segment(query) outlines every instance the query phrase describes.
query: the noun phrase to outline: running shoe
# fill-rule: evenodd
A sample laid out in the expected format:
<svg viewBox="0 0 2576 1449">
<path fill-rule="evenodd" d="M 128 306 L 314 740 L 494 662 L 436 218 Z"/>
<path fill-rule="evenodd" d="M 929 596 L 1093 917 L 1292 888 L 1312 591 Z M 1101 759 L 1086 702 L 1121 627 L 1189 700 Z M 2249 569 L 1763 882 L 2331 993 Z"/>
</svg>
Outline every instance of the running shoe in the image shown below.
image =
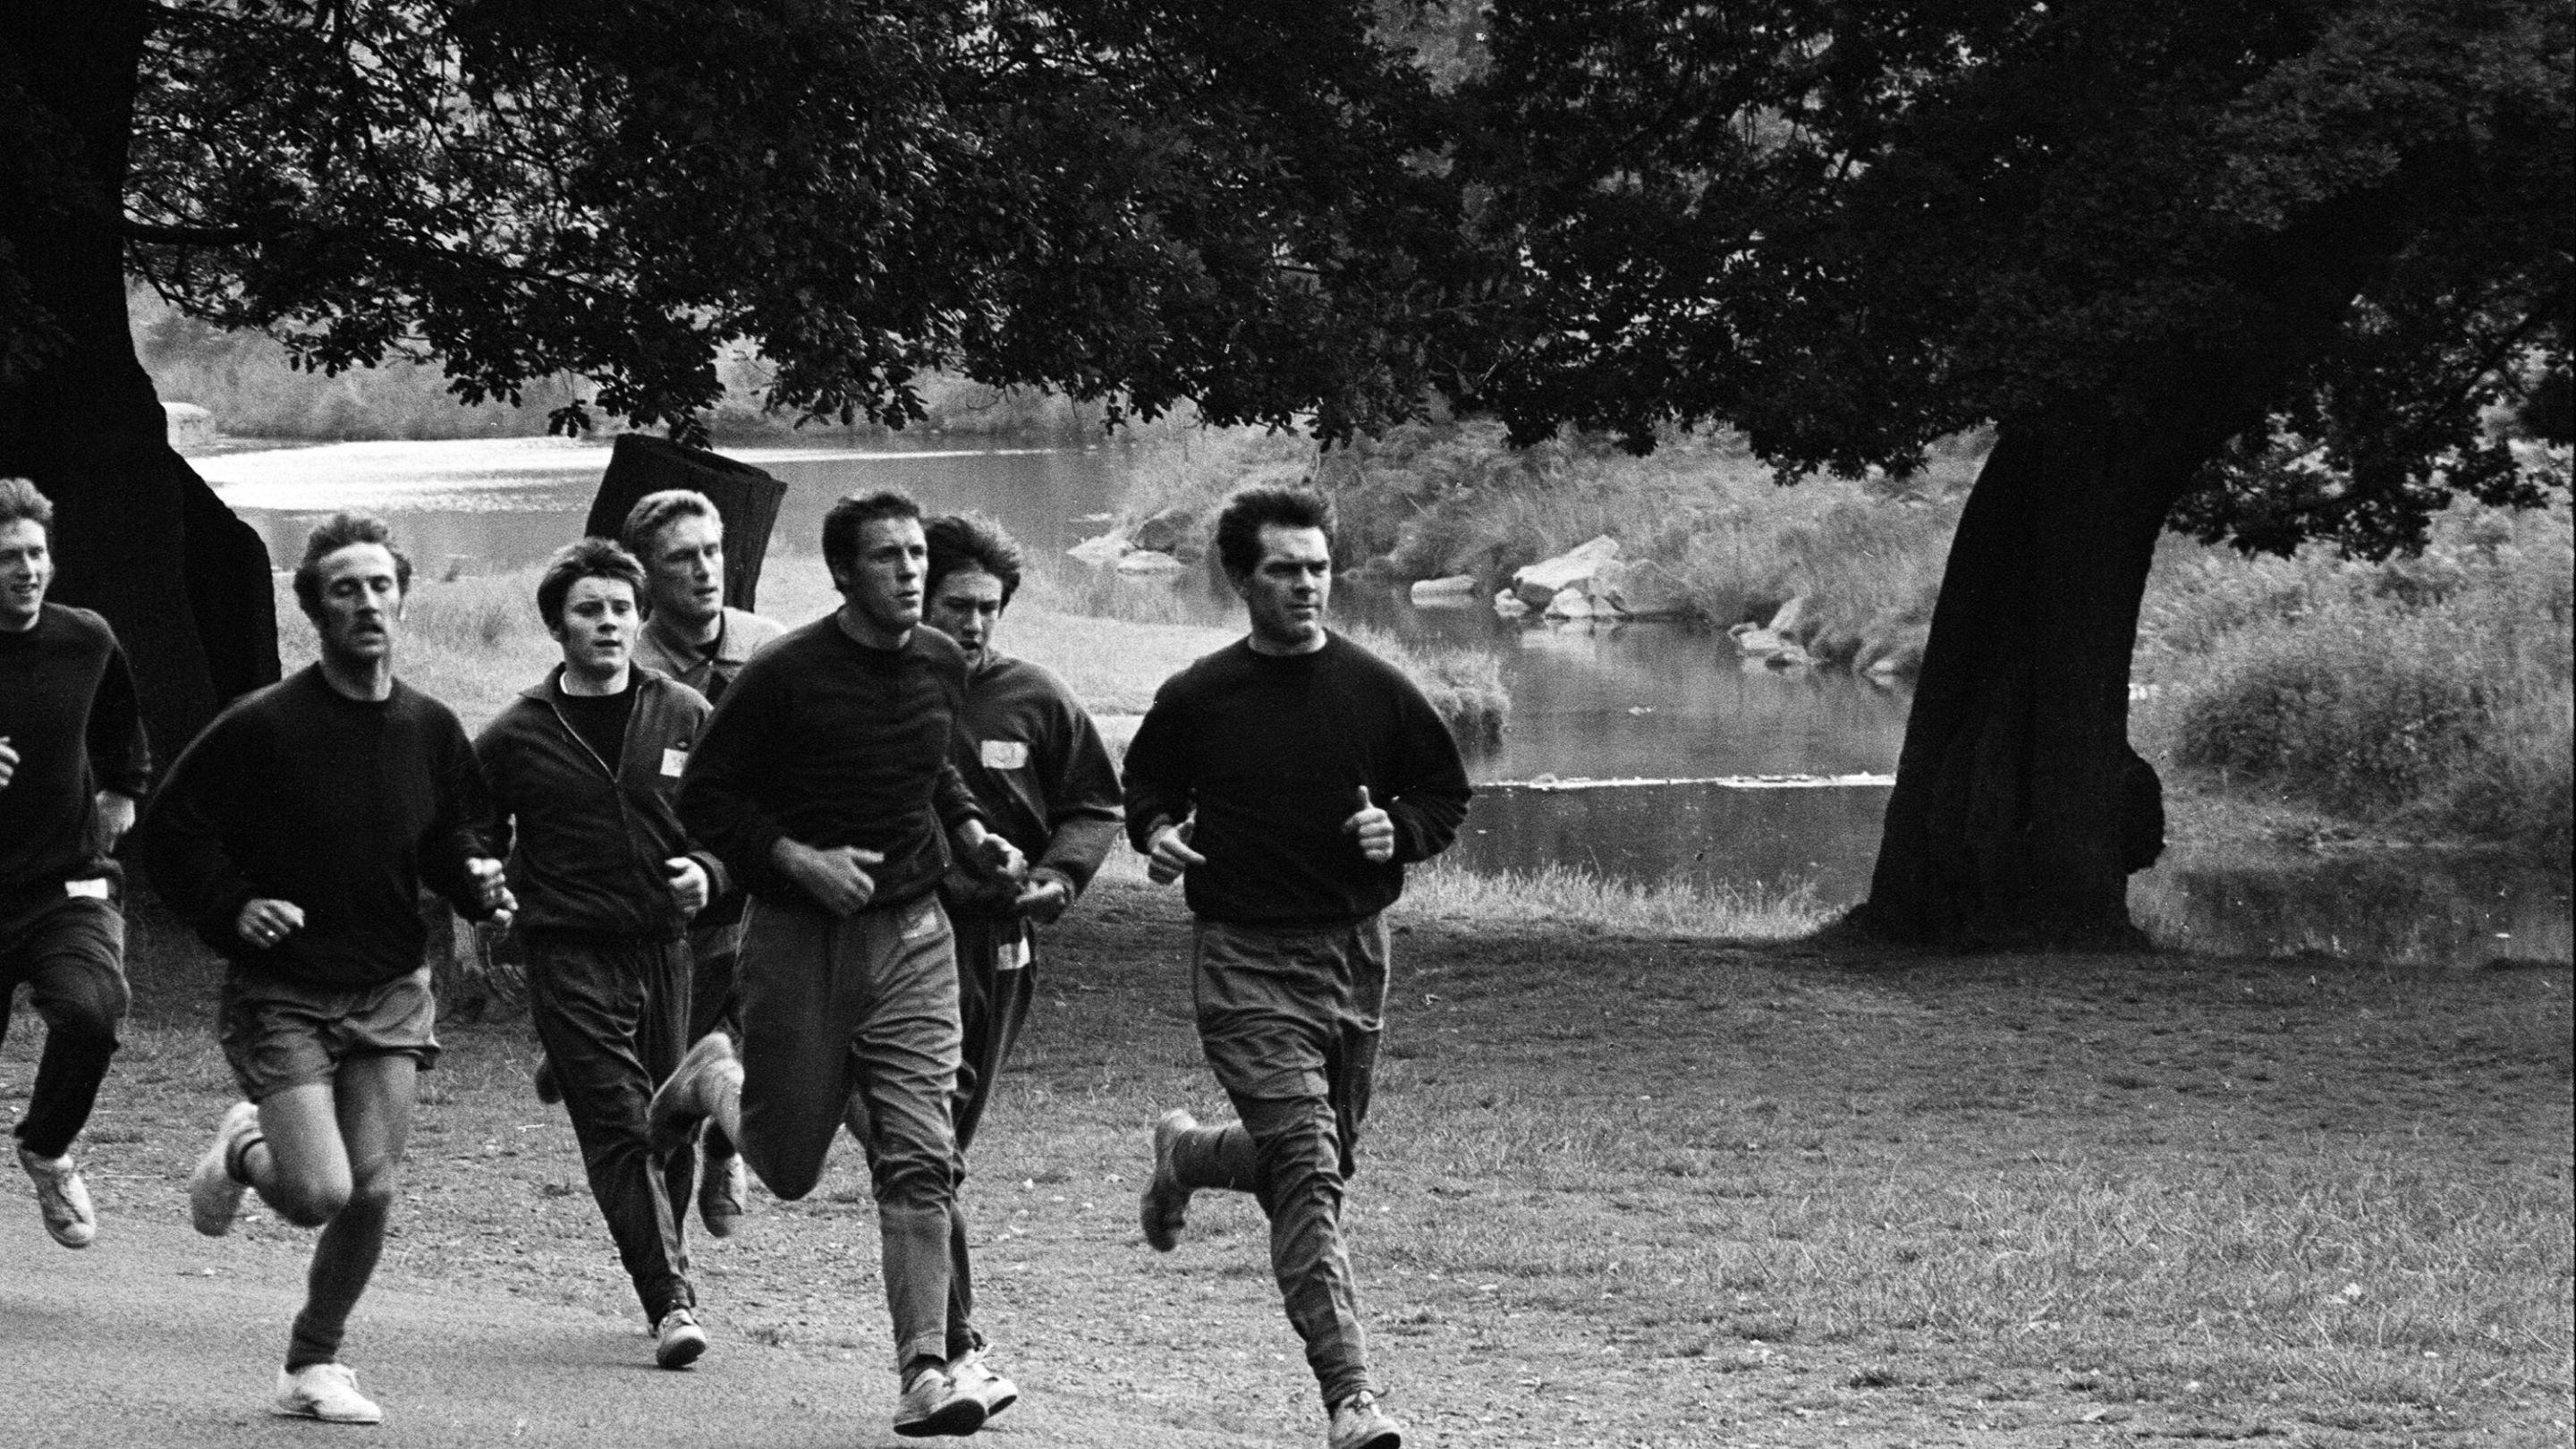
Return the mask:
<svg viewBox="0 0 2576 1449">
<path fill-rule="evenodd" d="M 977 1400 L 987 1422 L 1017 1402 L 1019 1391 L 1013 1382 L 990 1367 L 981 1349 L 970 1351 L 950 1361 L 948 1368 L 952 1380 L 958 1391 Z"/>
<path fill-rule="evenodd" d="M 899 1399 L 893 1426 L 895 1433 L 903 1437 L 959 1436 L 974 1433 L 986 1419 L 984 1404 L 961 1390 L 944 1366 L 934 1363 L 918 1368 L 908 1380 Z"/>
<path fill-rule="evenodd" d="M 74 1249 L 86 1248 L 96 1236 L 96 1218 L 92 1203 L 79 1171 L 68 1154 L 55 1158 L 39 1157 L 22 1146 L 18 1150 L 18 1159 L 33 1182 L 42 1217 L 51 1236 L 64 1247 Z"/>
<path fill-rule="evenodd" d="M 1333 1407 L 1328 1428 L 1328 1449 L 1400 1449 L 1404 1432 L 1400 1423 L 1384 1412 L 1375 1394 L 1364 1390 Z"/>
<path fill-rule="evenodd" d="M 1179 1183 L 1173 1167 L 1173 1151 L 1180 1135 L 1197 1127 L 1196 1119 L 1185 1110 L 1173 1109 L 1160 1116 L 1152 1132 L 1154 1166 L 1152 1175 L 1140 1198 L 1140 1221 L 1145 1240 L 1158 1252 L 1172 1252 L 1185 1225 L 1185 1213 L 1192 1191 Z"/>
<path fill-rule="evenodd" d="M 280 1369 L 272 1411 L 280 1416 L 309 1418 L 331 1423 L 376 1424 L 383 1418 L 381 1407 L 358 1391 L 352 1370 L 337 1362 L 324 1362 L 293 1371 Z"/>
<path fill-rule="evenodd" d="M 193 1224 L 199 1233 L 217 1237 L 227 1233 L 237 1214 L 246 1184 L 234 1175 L 233 1166 L 241 1151 L 260 1137 L 256 1105 L 242 1100 L 229 1108 L 219 1124 L 215 1137 L 191 1175 L 189 1191 Z"/>
<path fill-rule="evenodd" d="M 689 1308 L 676 1307 L 663 1314 L 655 1329 L 657 1341 L 655 1356 L 657 1366 L 670 1371 L 685 1368 L 697 1360 L 708 1347 L 708 1337 Z"/>
</svg>

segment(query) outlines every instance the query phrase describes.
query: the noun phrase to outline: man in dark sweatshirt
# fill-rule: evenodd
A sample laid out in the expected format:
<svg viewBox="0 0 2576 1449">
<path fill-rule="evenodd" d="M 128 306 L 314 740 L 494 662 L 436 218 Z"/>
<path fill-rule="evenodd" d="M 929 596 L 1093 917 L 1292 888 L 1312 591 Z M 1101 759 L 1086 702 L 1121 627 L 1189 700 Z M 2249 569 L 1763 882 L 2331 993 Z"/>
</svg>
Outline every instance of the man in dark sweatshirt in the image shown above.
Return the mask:
<svg viewBox="0 0 2576 1449">
<path fill-rule="evenodd" d="M 906 1436 L 973 1433 L 992 1412 L 981 1360 L 949 1361 L 946 1330 L 951 1212 L 962 1165 L 948 1112 L 960 1054 L 957 975 L 949 925 L 935 894 L 954 847 L 971 869 L 1010 878 L 1026 872 L 1018 854 L 987 822 L 949 756 L 966 688 L 966 661 L 953 641 L 920 625 L 927 549 L 917 506 L 898 493 L 844 497 L 826 515 L 821 546 L 843 606 L 764 648 L 736 678 L 685 768 L 679 801 L 681 819 L 751 893 L 738 971 L 742 1040 L 739 1056 L 722 1032 L 700 1038 L 650 1108 L 657 1148 L 679 1152 L 698 1120 L 718 1123 L 773 1194 L 790 1201 L 811 1192 L 856 1093 L 876 1200 L 900 1391 L 894 1428 Z"/>
<path fill-rule="evenodd" d="M 513 902 L 483 834 L 491 809 L 481 772 L 454 713 L 393 677 L 393 653 L 411 573 L 381 521 L 342 513 L 313 530 L 293 580 L 298 601 L 319 635 L 319 662 L 226 708 L 177 759 L 140 832 L 147 864 L 159 893 L 230 964 L 219 1002 L 219 1038 L 244 1099 L 229 1110 L 189 1183 L 194 1226 L 211 1237 L 228 1231 L 248 1186 L 287 1222 L 322 1229 L 272 1405 L 275 1413 L 345 1423 L 377 1423 L 383 1415 L 337 1358 L 347 1320 L 382 1251 L 416 1095 L 415 1075 L 436 1059 L 435 1012 L 418 896 L 425 879 L 467 917 L 506 920 Z"/>
<path fill-rule="evenodd" d="M 1022 552 L 990 519 L 951 514 L 928 522 L 927 624 L 952 638 L 969 661 L 969 677 L 954 762 L 996 829 L 1032 862 L 1025 884 L 992 883 L 952 870 L 941 892 L 955 931 L 963 1052 L 951 1114 L 961 1158 L 970 1147 L 992 1089 L 1022 1029 L 1032 998 L 1042 924 L 1053 923 L 1085 888 L 1120 834 L 1120 789 L 1116 768 L 1088 712 L 1056 676 L 1037 665 L 1000 653 L 993 639 L 1023 573 Z M 948 1349 L 952 1362 L 980 1362 L 986 1339 L 976 1327 L 966 1220 L 961 1206 L 952 1219 Z"/>
<path fill-rule="evenodd" d="M 108 622 L 93 612 L 45 602 L 52 576 L 52 504 L 26 479 L 0 477 L 0 1036 L 5 1036 L 13 993 L 24 982 L 48 1035 L 24 1114 L 15 1128 L 18 1159 L 33 1182 L 41 1216 L 51 1236 L 65 1248 L 85 1248 L 96 1236 L 96 1213 L 69 1149 L 88 1118 L 118 1042 L 129 994 L 122 966 L 121 874 L 110 853 L 135 818 L 135 803 L 147 786 L 150 763 L 132 671 Z"/>
<path fill-rule="evenodd" d="M 1160 1252 L 1176 1245 L 1191 1192 L 1208 1187 L 1254 1192 L 1270 1223 L 1273 1270 L 1322 1392 L 1330 1449 L 1396 1449 L 1403 1430 L 1379 1405 L 1339 1220 L 1377 1055 L 1390 964 L 1383 912 L 1401 894 L 1404 865 L 1429 859 L 1452 843 L 1471 795 L 1455 740 L 1421 692 L 1399 671 L 1321 624 L 1331 585 L 1328 501 L 1306 488 L 1238 492 L 1220 516 L 1214 540 L 1228 578 L 1248 607 L 1249 638 L 1196 662 L 1161 687 L 1125 758 L 1128 835 L 1158 881 L 1182 878 L 1194 918 L 1195 998 L 1203 1050 L 1239 1119 L 1226 1127 L 1200 1127 L 1186 1111 L 1166 1112 L 1154 1131 L 1154 1170 L 1140 1202 L 1144 1236 Z"/>
<path fill-rule="evenodd" d="M 582 1151 L 590 1186 L 656 1338 L 656 1362 L 669 1370 L 687 1366 L 705 1351 L 683 1232 L 695 1161 L 685 1153 L 657 1166 L 650 1148 L 645 1105 L 685 1051 L 692 985 L 690 919 L 726 888 L 726 873 L 713 856 L 690 846 L 673 804 L 684 763 L 711 710 L 702 695 L 631 658 L 644 613 L 644 570 L 626 550 L 604 538 L 586 538 L 557 551 L 535 590 L 539 613 L 562 649 L 562 664 L 500 711 L 475 742 L 509 849 L 507 870 L 519 907 L 515 923 L 526 948 L 532 1015 Z"/>
</svg>

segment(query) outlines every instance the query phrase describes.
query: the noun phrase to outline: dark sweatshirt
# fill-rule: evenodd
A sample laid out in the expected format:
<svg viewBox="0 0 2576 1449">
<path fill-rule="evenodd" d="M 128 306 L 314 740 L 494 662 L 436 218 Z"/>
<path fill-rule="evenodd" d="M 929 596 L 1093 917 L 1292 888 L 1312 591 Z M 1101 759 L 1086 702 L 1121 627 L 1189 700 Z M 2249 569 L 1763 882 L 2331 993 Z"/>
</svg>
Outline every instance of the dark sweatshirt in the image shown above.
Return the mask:
<svg viewBox="0 0 2576 1449">
<path fill-rule="evenodd" d="M 1199 660 L 1161 686 L 1125 757 L 1125 808 L 1130 840 L 1142 852 L 1161 825 L 1196 815 L 1191 847 L 1208 858 L 1185 876 L 1185 898 L 1194 915 L 1233 924 L 1290 928 L 1338 925 L 1378 912 L 1399 898 L 1405 864 L 1431 858 L 1449 845 L 1464 818 L 1471 792 L 1454 738 L 1420 690 L 1397 669 L 1337 633 L 1319 650 L 1302 655 L 1266 656 L 1242 641 Z M 1395 856 L 1384 864 L 1368 862 L 1344 828 L 1362 785 L 1394 821 Z"/>
<path fill-rule="evenodd" d="M 971 673 L 955 756 L 958 769 L 995 829 L 1021 851 L 1031 864 L 1031 876 L 1060 878 L 1078 897 L 1119 836 L 1122 797 L 1116 768 L 1095 725 L 1068 688 L 1044 667 L 989 651 Z M 952 908 L 984 914 L 1001 914 L 1017 888 L 976 883 L 952 872 L 945 897 Z"/>
<path fill-rule="evenodd" d="M 770 643 L 746 664 L 719 704 L 685 770 L 678 802 L 679 816 L 691 837 L 715 853 L 743 887 L 762 900 L 822 911 L 823 906 L 777 871 L 769 852 L 782 836 L 817 849 L 853 846 L 882 853 L 871 906 L 889 907 L 915 900 L 935 887 L 948 863 L 947 831 L 984 816 L 949 758 L 966 687 L 966 660 L 951 639 L 918 626 L 899 650 L 861 646 L 829 614 Z"/>
<path fill-rule="evenodd" d="M 505 707 L 478 736 L 474 746 L 492 793 L 500 823 L 495 843 L 511 846 L 507 870 L 519 907 L 515 925 L 527 931 L 563 930 L 606 936 L 676 939 L 689 925 L 670 894 L 665 860 L 691 855 L 708 871 L 712 895 L 723 895 L 729 875 L 713 854 L 692 846 L 673 806 L 683 767 L 711 711 L 697 691 L 640 665 L 632 671 L 622 738 L 595 741 L 577 727 L 571 709 L 592 701 L 560 694 L 561 666 Z"/>
<path fill-rule="evenodd" d="M 48 603 L 40 607 L 35 625 L 26 631 L 0 631 L 0 734 L 19 755 L 11 782 L 0 790 L 0 896 L 39 890 L 60 898 L 62 881 L 110 875 L 115 866 L 96 850 L 95 795 L 104 788 L 140 800 L 149 784 L 150 759 L 131 668 L 108 623 L 92 611 Z"/>
<path fill-rule="evenodd" d="M 356 701 L 331 688 L 316 664 L 232 704 L 209 725 L 176 761 L 140 829 L 143 855 L 156 888 L 208 944 L 240 968 L 322 986 L 363 988 L 396 979 L 421 967 L 426 937 L 417 898 L 424 879 L 469 918 L 483 916 L 466 859 L 492 853 L 482 834 L 491 810 L 483 776 L 455 715 L 445 705 L 397 681 L 386 701 Z M 254 897 L 284 900 L 302 909 L 305 925 L 272 949 L 253 948 L 235 930 L 239 910 Z"/>
</svg>

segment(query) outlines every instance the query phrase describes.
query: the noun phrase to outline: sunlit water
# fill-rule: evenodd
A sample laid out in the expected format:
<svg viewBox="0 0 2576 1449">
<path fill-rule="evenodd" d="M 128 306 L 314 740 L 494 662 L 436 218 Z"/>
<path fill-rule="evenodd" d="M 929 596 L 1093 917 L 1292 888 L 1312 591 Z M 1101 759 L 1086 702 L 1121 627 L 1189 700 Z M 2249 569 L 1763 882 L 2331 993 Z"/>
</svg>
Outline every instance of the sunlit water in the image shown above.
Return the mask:
<svg viewBox="0 0 2576 1449">
<path fill-rule="evenodd" d="M 1493 652 L 1512 698 L 1511 726 L 1501 744 L 1473 761 L 1481 793 L 1457 852 L 1463 863 L 1490 870 L 1567 863 L 1635 881 L 1680 878 L 1720 886 L 1809 884 L 1830 905 L 1863 896 L 1887 793 L 1883 782 L 1775 789 L 1782 775 L 1883 781 L 1894 771 L 1909 695 L 1838 671 L 1780 672 L 1742 665 L 1719 633 L 1673 624 L 1556 627 L 1502 621 L 1484 606 L 1416 610 L 1394 589 L 1350 584 L 1335 610 L 1407 636 Z M 2566 961 L 2571 953 L 2569 876 L 2524 864 L 2417 851 L 2356 858 L 2239 850 L 2176 853 L 2132 882 L 2135 913 L 2161 940 L 2216 951 L 2470 966 L 2502 958 Z M 578 529 L 608 456 L 604 446 L 548 438 L 430 443 L 367 443 L 224 454 L 197 459 L 198 470 L 267 539 L 273 560 L 292 560 L 313 521 L 345 507 L 393 519 L 423 568 L 474 573 L 512 569 L 541 559 Z M 1034 551 L 1059 556 L 1114 509 L 1132 462 L 1125 449 L 946 445 L 938 443 L 727 450 L 789 484 L 772 549 L 811 552 L 829 502 L 849 490 L 901 487 L 933 511 L 972 508 L 992 514 Z M 1690 782 L 1607 788 L 1565 788 L 1568 781 L 1641 779 Z M 1206 618 L 1233 622 L 1221 600 L 1208 599 Z"/>
</svg>

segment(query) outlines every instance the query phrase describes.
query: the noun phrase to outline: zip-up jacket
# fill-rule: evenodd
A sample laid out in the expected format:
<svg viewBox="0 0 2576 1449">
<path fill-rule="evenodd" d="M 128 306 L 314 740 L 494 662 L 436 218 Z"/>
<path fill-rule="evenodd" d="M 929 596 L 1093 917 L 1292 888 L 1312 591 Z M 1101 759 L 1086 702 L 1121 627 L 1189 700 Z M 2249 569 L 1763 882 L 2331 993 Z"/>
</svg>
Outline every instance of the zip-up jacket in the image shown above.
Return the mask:
<svg viewBox="0 0 2576 1449">
<path fill-rule="evenodd" d="M 664 861 L 688 855 L 708 873 L 712 898 L 730 890 L 730 874 L 715 855 L 692 845 L 673 807 L 681 771 L 712 710 L 703 695 L 651 669 L 635 666 L 633 712 L 614 768 L 577 733 L 556 703 L 561 667 L 521 694 L 486 725 L 474 747 L 492 791 L 521 929 L 664 939 L 680 937 L 690 923 L 671 896 Z"/>
</svg>

